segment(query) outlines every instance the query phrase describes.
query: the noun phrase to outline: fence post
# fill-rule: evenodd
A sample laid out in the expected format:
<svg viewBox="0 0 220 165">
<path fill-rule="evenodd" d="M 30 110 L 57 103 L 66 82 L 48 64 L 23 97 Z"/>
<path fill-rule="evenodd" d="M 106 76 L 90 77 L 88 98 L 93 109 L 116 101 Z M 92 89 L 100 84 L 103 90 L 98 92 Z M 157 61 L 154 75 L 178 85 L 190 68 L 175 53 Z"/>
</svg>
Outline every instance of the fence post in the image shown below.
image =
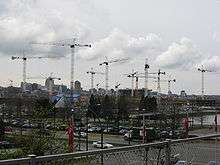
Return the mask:
<svg viewBox="0 0 220 165">
<path fill-rule="evenodd" d="M 170 165 L 171 163 L 171 140 L 170 139 L 166 141 L 165 154 L 165 165 Z"/>
<path fill-rule="evenodd" d="M 36 165 L 37 164 L 35 160 L 36 156 L 37 155 L 32 154 L 27 156 L 31 159 L 30 161 L 30 165 Z"/>
<path fill-rule="evenodd" d="M 147 165 L 148 161 L 148 155 L 149 147 L 145 147 L 145 165 Z"/>
</svg>

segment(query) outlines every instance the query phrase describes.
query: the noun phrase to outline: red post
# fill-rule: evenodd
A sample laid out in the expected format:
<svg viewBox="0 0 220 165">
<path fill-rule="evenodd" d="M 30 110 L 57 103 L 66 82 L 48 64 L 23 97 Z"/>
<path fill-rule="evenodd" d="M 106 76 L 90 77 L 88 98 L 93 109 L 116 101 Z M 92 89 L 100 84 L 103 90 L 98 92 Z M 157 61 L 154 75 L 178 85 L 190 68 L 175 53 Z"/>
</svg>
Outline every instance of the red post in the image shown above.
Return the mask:
<svg viewBox="0 0 220 165">
<path fill-rule="evenodd" d="M 68 137 L 68 141 L 69 151 L 72 152 L 74 151 L 74 122 L 72 118 L 69 122 L 69 126 L 67 130 Z"/>
<path fill-rule="evenodd" d="M 184 120 L 184 127 L 186 132 L 186 136 L 185 134 L 186 138 L 188 138 L 189 127 L 189 123 L 188 114 Z"/>
</svg>

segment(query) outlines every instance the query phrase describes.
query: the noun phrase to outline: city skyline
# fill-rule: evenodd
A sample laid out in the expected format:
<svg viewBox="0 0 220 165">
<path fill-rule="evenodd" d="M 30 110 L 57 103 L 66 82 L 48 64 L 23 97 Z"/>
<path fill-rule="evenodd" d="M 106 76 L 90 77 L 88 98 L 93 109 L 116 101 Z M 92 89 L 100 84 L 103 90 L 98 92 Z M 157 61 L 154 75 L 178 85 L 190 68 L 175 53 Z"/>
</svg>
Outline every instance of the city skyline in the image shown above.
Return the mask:
<svg viewBox="0 0 220 165">
<path fill-rule="evenodd" d="M 76 54 L 76 72 L 74 80 L 78 80 L 82 83 L 82 87 L 86 89 L 90 89 L 90 76 L 85 73 L 92 67 L 96 70 L 104 72 L 104 68 L 97 65 L 102 62 L 106 56 L 110 59 L 126 57 L 130 59 L 127 63 L 110 65 L 110 85 L 112 89 L 117 82 L 122 83 L 121 88 L 131 88 L 131 80 L 122 75 L 131 72 L 133 68 L 135 71 L 144 72 L 144 62 L 145 58 L 149 58 L 150 72 L 155 72 L 160 68 L 164 71 L 173 76 L 177 81 L 171 88 L 173 92 L 179 94 L 181 90 L 185 90 L 188 94 L 201 94 L 201 73 L 196 70 L 203 65 L 208 69 L 214 70 L 218 73 L 220 68 L 220 49 L 218 46 L 220 42 L 220 23 L 218 19 L 220 5 L 219 1 L 192 1 L 177 2 L 177 0 L 170 0 L 166 2 L 152 1 L 141 1 L 138 3 L 123 0 L 119 2 L 115 0 L 110 2 L 98 0 L 92 1 L 66 1 L 61 3 L 60 1 L 12 1 L 4 1 L 0 3 L 0 36 L 2 39 L 0 49 L 1 66 L 2 68 L 0 85 L 5 86 L 9 85 L 9 79 L 14 81 L 15 86 L 19 85 L 22 80 L 22 61 L 11 61 L 11 55 L 21 55 L 21 49 L 27 49 L 27 55 L 47 55 L 59 57 L 60 58 L 54 59 L 28 60 L 27 65 L 27 74 L 30 76 L 49 75 L 52 71 L 58 77 L 62 79 L 61 84 L 69 85 L 70 51 L 69 49 L 39 46 L 30 46 L 28 43 L 32 41 L 45 42 L 57 41 L 70 38 L 75 35 L 75 31 L 81 43 L 92 44 L 92 49 L 80 49 Z M 219 84 L 220 74 L 206 73 L 205 76 L 205 94 L 220 94 Z M 100 87 L 104 87 L 104 77 L 101 75 L 97 75 L 94 83 L 100 83 Z M 162 85 L 162 92 L 167 94 L 167 84 Z M 156 89 L 156 83 L 149 83 L 150 88 Z M 139 87 L 144 87 L 144 80 L 141 80 Z M 35 82 L 43 84 L 42 79 Z M 156 12 L 160 9 L 160 13 Z"/>
</svg>

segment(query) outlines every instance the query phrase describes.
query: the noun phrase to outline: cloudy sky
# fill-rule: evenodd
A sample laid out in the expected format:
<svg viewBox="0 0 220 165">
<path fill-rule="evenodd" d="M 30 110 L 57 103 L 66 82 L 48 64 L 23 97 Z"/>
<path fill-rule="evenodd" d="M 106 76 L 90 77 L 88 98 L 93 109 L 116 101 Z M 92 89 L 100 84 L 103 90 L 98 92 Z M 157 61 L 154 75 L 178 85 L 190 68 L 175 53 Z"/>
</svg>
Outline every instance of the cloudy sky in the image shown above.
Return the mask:
<svg viewBox="0 0 220 165">
<path fill-rule="evenodd" d="M 172 85 L 173 92 L 178 93 L 183 90 L 190 94 L 201 94 L 201 75 L 196 69 L 202 65 L 206 68 L 216 72 L 205 74 L 205 93 L 210 94 L 220 94 L 220 22 L 219 18 L 220 12 L 220 0 L 186 0 L 182 1 L 176 0 L 140 0 L 136 1 L 132 0 L 61 0 L 0 0 L 0 65 L 1 69 L 0 76 L 0 86 L 9 86 L 9 80 L 13 80 L 15 85 L 19 85 L 22 79 L 22 61 L 10 59 L 12 55 L 21 56 L 24 49 L 26 56 L 47 56 L 55 58 L 36 60 L 32 59 L 27 62 L 27 72 L 28 76 L 36 76 L 43 75 L 48 76 L 52 71 L 54 76 L 61 77 L 62 81 L 56 83 L 69 85 L 70 69 L 70 49 L 43 45 L 30 45 L 29 42 L 51 42 L 68 39 L 75 37 L 79 38 L 79 43 L 92 44 L 92 48 L 79 48 L 76 53 L 75 80 L 81 81 L 83 88 L 88 89 L 90 86 L 90 77 L 86 73 L 91 67 L 100 72 L 104 72 L 104 67 L 97 65 L 105 60 L 106 55 L 108 59 L 125 58 L 130 58 L 127 62 L 110 65 L 110 86 L 112 89 L 117 82 L 122 83 L 121 88 L 131 87 L 131 80 L 122 74 L 130 73 L 133 69 L 136 71 L 143 72 L 145 58 L 148 58 L 150 66 L 150 72 L 155 72 L 160 68 L 168 74 L 161 79 L 168 79 L 170 75 L 178 81 Z M 95 75 L 95 83 L 100 83 L 100 86 L 104 87 L 104 77 L 101 75 Z M 149 87 L 154 90 L 156 89 L 156 83 L 150 80 Z M 167 93 L 167 83 L 162 83 L 162 92 Z M 27 80 L 31 82 L 35 81 L 43 84 L 45 80 Z M 138 86 L 143 87 L 143 78 Z"/>
</svg>

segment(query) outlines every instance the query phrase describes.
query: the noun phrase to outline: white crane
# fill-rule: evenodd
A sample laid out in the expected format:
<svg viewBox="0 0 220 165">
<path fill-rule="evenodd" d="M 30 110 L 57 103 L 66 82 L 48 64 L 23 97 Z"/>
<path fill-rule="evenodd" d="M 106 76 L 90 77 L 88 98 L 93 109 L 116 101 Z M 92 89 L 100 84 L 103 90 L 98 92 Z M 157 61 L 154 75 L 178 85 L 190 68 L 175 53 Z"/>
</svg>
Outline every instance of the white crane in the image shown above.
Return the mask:
<svg viewBox="0 0 220 165">
<path fill-rule="evenodd" d="M 144 75 L 143 77 L 143 74 L 146 74 L 144 73 L 138 73 L 140 74 L 136 74 L 135 77 L 136 86 L 135 87 L 136 92 L 138 92 L 138 87 L 139 85 L 138 86 L 139 80 L 139 78 L 144 78 L 146 81 L 146 76 Z M 152 76 L 147 76 L 147 82 L 149 78 L 151 78 L 155 79 L 158 77 Z M 145 94 L 148 94 L 148 91 L 146 92 L 146 83 L 144 89 L 145 96 L 148 96 Z M 156 74 L 154 73 L 147 73 L 150 74 Z M 148 87 L 147 89 L 148 90 Z"/>
<path fill-rule="evenodd" d="M 95 74 L 99 74 L 103 75 L 105 74 L 101 72 L 97 72 L 92 69 L 94 68 L 91 68 L 91 70 L 86 72 L 87 74 L 91 74 L 91 93 L 93 93 L 94 85 L 94 76 Z"/>
<path fill-rule="evenodd" d="M 48 92 L 49 92 L 49 96 L 51 96 L 53 92 L 53 85 L 52 85 L 54 80 L 56 79 L 57 80 L 61 80 L 61 78 L 55 77 L 52 76 L 52 72 L 49 77 L 40 76 L 34 77 L 27 77 L 27 79 L 45 79 L 49 81 Z"/>
<path fill-rule="evenodd" d="M 116 83 L 115 88 L 116 94 L 116 98 L 118 98 L 118 87 L 122 84 Z"/>
<path fill-rule="evenodd" d="M 139 72 L 136 71 L 135 73 L 133 69 L 132 68 L 132 72 L 128 74 L 123 74 L 125 75 L 130 78 L 131 78 L 131 95 L 133 98 L 134 94 L 134 81 L 135 75 Z"/>
<path fill-rule="evenodd" d="M 11 87 L 13 87 L 13 80 L 9 79 L 10 84 L 8 85 Z"/>
<path fill-rule="evenodd" d="M 159 72 L 151 73 L 153 74 L 157 74 L 157 82 L 156 80 L 157 84 L 157 88 L 158 94 L 161 92 L 160 81 L 161 83 L 160 79 L 160 75 L 165 75 L 166 73 L 165 72 L 161 72 L 160 68 L 158 71 Z"/>
<path fill-rule="evenodd" d="M 26 57 L 26 56 L 23 50 L 23 56 L 22 57 L 20 56 L 12 56 L 11 59 L 14 60 L 19 60 L 17 59 L 23 60 L 23 90 L 25 93 L 26 87 L 26 76 L 27 64 L 27 60 L 30 59 L 38 59 L 47 58 L 51 58 L 53 57 L 41 56 L 34 56 L 30 57 L 32 56 Z"/>
<path fill-rule="evenodd" d="M 56 42 L 40 43 L 32 42 L 31 44 L 47 45 L 55 46 L 68 47 L 71 49 L 71 55 L 70 70 L 70 88 L 73 93 L 74 85 L 74 60 L 75 48 L 78 47 L 91 47 L 91 45 L 89 44 L 81 44 L 77 43 L 77 39 L 75 38 L 74 38 L 70 40 L 65 40 Z"/>
<path fill-rule="evenodd" d="M 107 95 L 109 84 L 108 86 L 109 76 L 109 64 L 111 63 L 122 62 L 128 60 L 128 58 L 124 58 L 112 60 L 108 60 L 106 56 L 106 60 L 98 65 L 101 65 L 99 66 L 105 65 L 105 87 L 106 93 Z"/>
<path fill-rule="evenodd" d="M 145 75 L 145 89 L 144 87 L 145 90 L 144 92 L 145 98 L 148 94 L 148 73 L 149 67 L 150 67 L 148 63 L 148 59 L 146 57 L 145 62 L 145 69 L 144 67 Z"/>
<path fill-rule="evenodd" d="M 198 71 L 201 72 L 201 94 L 203 100 L 204 98 L 204 73 L 207 72 L 213 72 L 213 71 L 205 69 L 204 68 L 202 64 L 201 68 L 198 68 Z"/>
<path fill-rule="evenodd" d="M 168 82 L 168 94 L 171 94 L 171 82 L 175 83 L 176 81 L 176 79 L 169 79 Z"/>
<path fill-rule="evenodd" d="M 175 83 L 176 81 L 176 79 L 170 79 L 166 80 L 160 80 L 160 84 L 162 82 L 167 82 L 168 84 L 167 83 L 168 94 L 172 93 L 171 92 L 171 83 Z M 157 81 L 154 81 L 158 83 L 158 79 Z"/>
</svg>

